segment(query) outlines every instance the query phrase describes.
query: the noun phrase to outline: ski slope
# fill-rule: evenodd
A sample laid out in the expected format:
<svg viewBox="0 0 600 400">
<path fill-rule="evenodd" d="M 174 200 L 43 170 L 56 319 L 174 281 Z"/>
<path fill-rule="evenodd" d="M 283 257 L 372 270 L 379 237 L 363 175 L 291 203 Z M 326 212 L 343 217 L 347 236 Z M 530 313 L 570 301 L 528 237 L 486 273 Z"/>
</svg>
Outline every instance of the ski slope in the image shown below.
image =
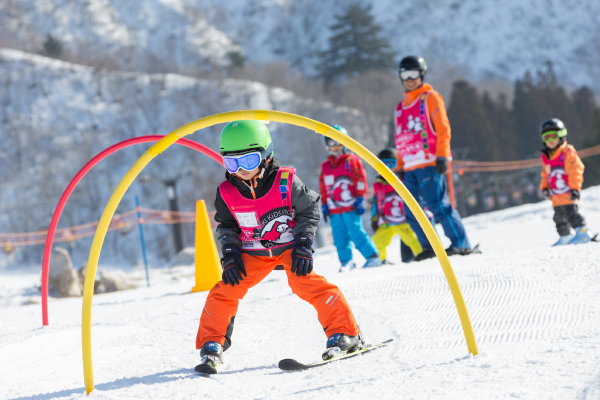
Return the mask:
<svg viewBox="0 0 600 400">
<path fill-rule="evenodd" d="M 454 302 L 437 259 L 339 274 L 334 248 L 320 249 L 316 255 L 316 270 L 341 287 L 364 333 L 373 343 L 391 338 L 395 341 L 386 348 L 305 372 L 281 372 L 276 365 L 281 358 L 295 358 L 303 362 L 318 360 L 327 340 L 312 308 L 292 294 L 281 271 L 275 271 L 250 291 L 239 307 L 231 349 L 225 353 L 225 364 L 218 376 L 202 377 L 192 371 L 200 359 L 194 343 L 199 318 L 207 293 L 184 294 L 194 285 L 189 271 L 158 281 L 153 287 L 94 296 L 92 336 L 95 389 L 89 399 L 376 399 L 600 399 L 600 243 L 550 248 L 556 237 L 549 201 L 465 218 L 466 227 L 472 243 L 480 243 L 484 254 L 450 258 L 467 305 L 477 341 L 479 356 L 469 355 Z M 36 302 L 39 271 L 30 269 L 20 272 L 0 268 L 0 399 L 85 399 L 81 347 L 81 298 L 50 301 L 50 327 L 41 328 L 41 307 Z M 593 231 L 600 231 L 600 185 L 583 191 L 581 211 Z M 397 241 L 390 257 L 399 260 Z M 17 304 L 5 297 L 21 299 Z"/>
</svg>

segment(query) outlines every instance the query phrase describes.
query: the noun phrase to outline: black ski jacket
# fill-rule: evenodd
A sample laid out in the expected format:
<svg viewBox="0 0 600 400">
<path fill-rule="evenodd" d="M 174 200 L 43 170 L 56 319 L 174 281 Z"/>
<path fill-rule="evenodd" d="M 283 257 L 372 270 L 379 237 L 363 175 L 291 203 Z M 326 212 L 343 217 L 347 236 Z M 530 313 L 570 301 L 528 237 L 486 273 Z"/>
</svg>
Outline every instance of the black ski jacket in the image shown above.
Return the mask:
<svg viewBox="0 0 600 400">
<path fill-rule="evenodd" d="M 320 197 L 316 192 L 306 187 L 295 173 L 293 180 L 291 196 L 293 213 L 293 218 L 297 222 L 293 229 L 294 238 L 300 234 L 308 235 L 314 238 L 320 219 L 319 205 Z M 241 247 L 241 242 L 239 238 L 241 231 L 237 222 L 217 189 L 216 197 L 214 205 L 216 212 L 214 219 L 218 224 L 216 229 L 218 239 L 222 246 L 230 243 Z M 257 199 L 263 197 L 273 186 L 280 164 L 276 158 L 266 168 L 262 178 L 257 179 L 257 185 L 254 190 Z M 243 180 L 226 171 L 226 180 L 232 183 L 243 196 L 249 199 L 253 198 L 251 190 Z M 294 245 L 286 246 L 271 250 L 276 257 Z M 259 256 L 269 256 L 268 251 L 256 250 L 250 253 Z"/>
</svg>

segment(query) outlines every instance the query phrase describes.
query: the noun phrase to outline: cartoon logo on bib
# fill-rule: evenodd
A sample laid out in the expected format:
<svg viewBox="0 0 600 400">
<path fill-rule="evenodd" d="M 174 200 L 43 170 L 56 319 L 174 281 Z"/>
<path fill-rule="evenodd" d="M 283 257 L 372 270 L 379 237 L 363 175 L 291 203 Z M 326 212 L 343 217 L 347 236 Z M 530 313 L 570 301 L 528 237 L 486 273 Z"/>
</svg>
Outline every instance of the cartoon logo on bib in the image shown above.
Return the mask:
<svg viewBox="0 0 600 400">
<path fill-rule="evenodd" d="M 398 194 L 394 192 L 389 192 L 385 197 L 383 201 L 382 208 L 382 212 L 381 216 L 385 223 L 399 223 L 404 222 L 405 218 L 402 207 L 402 201 Z"/>
<path fill-rule="evenodd" d="M 423 125 L 420 119 L 418 116 L 413 118 L 413 117 L 414 116 L 410 115 L 408 116 L 407 129 L 408 131 L 412 131 L 412 134 L 417 134 L 423 130 Z"/>
<path fill-rule="evenodd" d="M 549 180 L 551 189 L 553 194 L 563 194 L 569 192 L 570 188 L 568 184 L 568 176 L 563 168 L 557 167 L 559 168 L 553 168 L 549 176 Z"/>
<path fill-rule="evenodd" d="M 293 221 L 291 216 L 289 207 L 280 207 L 272 210 L 260 217 L 260 221 L 262 228 L 255 228 L 254 230 L 253 239 L 258 239 L 263 247 L 270 248 L 293 241 L 294 240 L 292 231 Z"/>
<path fill-rule="evenodd" d="M 352 206 L 355 200 L 353 196 L 350 188 L 353 186 L 352 181 L 349 176 L 338 176 L 331 188 L 331 198 L 337 207 L 345 207 Z"/>
</svg>

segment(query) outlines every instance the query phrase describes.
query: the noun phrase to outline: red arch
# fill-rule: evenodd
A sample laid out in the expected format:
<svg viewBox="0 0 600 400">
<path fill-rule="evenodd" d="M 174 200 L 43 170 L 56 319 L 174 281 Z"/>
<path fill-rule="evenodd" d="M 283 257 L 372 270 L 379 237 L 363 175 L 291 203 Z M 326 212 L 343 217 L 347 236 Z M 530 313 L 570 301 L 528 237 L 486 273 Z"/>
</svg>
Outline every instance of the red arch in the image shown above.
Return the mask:
<svg viewBox="0 0 600 400">
<path fill-rule="evenodd" d="M 165 137 L 160 135 L 148 135 L 125 140 L 110 147 L 101 152 L 91 159 L 75 176 L 69 184 L 61 197 L 53 215 L 46 237 L 42 266 L 42 283 L 41 292 L 42 304 L 43 326 L 48 326 L 48 309 L 47 305 L 49 277 L 49 260 L 55 232 L 62 211 L 69 197 L 76 186 L 86 173 L 99 162 L 111 154 L 119 150 L 135 144 L 150 142 L 156 142 Z M 188 139 L 182 138 L 175 143 L 198 151 L 208 156 L 221 165 L 223 165 L 222 157 L 215 151 L 203 145 Z"/>
</svg>

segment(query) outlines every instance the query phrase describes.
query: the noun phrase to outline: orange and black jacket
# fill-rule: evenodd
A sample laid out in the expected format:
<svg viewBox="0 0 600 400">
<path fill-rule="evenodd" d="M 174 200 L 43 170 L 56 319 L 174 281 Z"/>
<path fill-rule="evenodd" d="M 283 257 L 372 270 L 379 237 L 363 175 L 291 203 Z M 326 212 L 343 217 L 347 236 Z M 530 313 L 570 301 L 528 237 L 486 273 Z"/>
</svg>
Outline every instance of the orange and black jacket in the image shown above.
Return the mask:
<svg viewBox="0 0 600 400">
<path fill-rule="evenodd" d="M 562 144 L 553 151 L 547 148 L 543 149 L 542 152 L 548 159 L 555 160 L 564 154 L 564 168 L 567 175 L 568 183 L 570 189 L 581 190 L 583 181 L 584 165 L 573 146 L 568 144 L 567 145 L 566 139 Z M 567 193 L 552 195 L 552 203 L 553 207 L 574 204 L 575 201 L 570 199 L 570 192 Z M 544 164 L 541 174 L 540 190 L 549 189 L 548 173 Z"/>
<path fill-rule="evenodd" d="M 308 235 L 314 238 L 320 219 L 319 202 L 320 198 L 318 194 L 304 185 L 297 175 L 294 175 L 291 194 L 293 213 L 296 224 L 293 229 L 294 237 L 300 234 Z M 249 199 L 258 199 L 262 197 L 270 190 L 273 185 L 280 167 L 278 160 L 274 158 L 266 168 L 262 178 L 257 178 L 250 181 L 244 181 L 233 174 L 226 172 L 226 179 L 235 186 L 242 196 Z M 214 205 L 216 211 L 214 219 L 218 224 L 216 230 L 218 239 L 222 245 L 233 244 L 241 247 L 241 242 L 239 238 L 241 231 L 237 221 L 233 215 L 217 189 L 216 197 Z M 286 249 L 280 249 L 279 253 Z"/>
</svg>

